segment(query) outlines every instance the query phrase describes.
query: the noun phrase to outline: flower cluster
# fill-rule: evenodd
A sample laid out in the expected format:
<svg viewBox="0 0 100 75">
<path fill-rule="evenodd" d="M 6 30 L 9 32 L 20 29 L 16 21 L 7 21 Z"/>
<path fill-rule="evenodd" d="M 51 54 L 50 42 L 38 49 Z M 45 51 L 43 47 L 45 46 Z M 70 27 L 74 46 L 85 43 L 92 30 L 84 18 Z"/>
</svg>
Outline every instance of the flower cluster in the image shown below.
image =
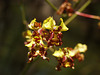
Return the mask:
<svg viewBox="0 0 100 75">
<path fill-rule="evenodd" d="M 47 50 L 51 48 L 52 47 L 53 49 L 54 45 L 56 47 L 57 45 L 57 47 L 62 45 L 63 41 L 62 43 L 62 31 L 67 31 L 68 29 L 64 23 L 62 18 L 60 18 L 61 23 L 59 24 L 61 25 L 56 25 L 56 23 L 54 19 L 52 18 L 54 17 L 50 17 L 46 19 L 46 21 L 45 19 L 43 23 L 39 23 L 35 20 L 37 19 L 32 20 L 30 23 L 29 25 L 28 23 L 29 31 L 28 29 L 25 33 L 24 31 L 24 37 L 26 38 L 25 47 L 26 45 L 29 49 L 28 54 L 29 61 L 27 62 L 32 62 L 30 61 L 35 60 L 33 59 L 39 55 L 42 59 L 50 60 L 48 59 L 50 58 L 46 57 L 47 53 Z M 57 65 L 56 70 L 60 70 L 62 66 L 63 67 L 69 67 L 74 68 L 74 60 L 72 59 L 76 58 L 80 61 L 82 61 L 84 59 L 84 55 L 79 53 L 84 52 L 87 50 L 87 46 L 85 45 L 83 45 L 79 43 L 80 44 L 76 45 L 74 49 L 68 47 L 64 48 L 59 48 L 59 50 L 54 50 L 53 56 L 57 58 L 55 59 L 57 59 L 59 64 Z"/>
<path fill-rule="evenodd" d="M 28 31 L 24 32 L 24 35 L 27 40 L 25 43 L 25 47 L 26 45 L 29 49 L 28 55 L 29 59 L 29 62 L 33 60 L 37 55 L 40 55 L 43 59 L 47 59 L 48 61 L 48 58 L 46 56 L 48 47 L 52 46 L 56 45 L 54 46 L 58 46 L 62 45 L 62 39 L 61 41 L 62 35 L 61 31 L 67 31 L 68 29 L 63 22 L 62 18 L 61 17 L 61 22 L 60 26 L 56 26 L 56 24 L 53 18 L 51 17 L 50 17 L 45 20 L 44 21 L 41 27 L 41 23 L 36 22 L 36 19 L 32 20 L 30 24 L 28 25 L 29 29 L 32 29 L 30 30 L 26 30 Z M 47 42 L 46 46 L 43 41 L 46 41 Z"/>
<path fill-rule="evenodd" d="M 44 19 L 43 26 L 42 25 L 43 29 L 48 29 L 49 31 L 49 35 L 50 33 L 49 37 L 50 36 L 48 40 L 47 38 L 48 43 L 47 41 L 49 47 L 50 46 L 55 46 L 53 45 L 57 46 L 61 46 L 62 44 L 62 39 L 61 41 L 62 35 L 62 31 L 67 31 L 68 29 L 65 25 L 62 18 L 61 19 L 60 18 L 61 22 L 60 26 L 57 26 L 54 20 L 52 20 L 54 19 L 50 17 L 48 18 L 45 20 Z"/>
<path fill-rule="evenodd" d="M 28 57 L 29 57 L 29 61 L 28 62 L 31 62 L 34 58 L 37 57 L 37 55 L 40 55 L 43 59 L 47 59 L 48 60 L 48 58 L 46 57 L 46 54 L 47 53 L 46 50 L 47 50 L 47 46 L 43 43 L 43 40 L 40 32 L 42 29 L 41 29 L 41 23 L 36 22 L 36 19 L 32 20 L 31 23 L 28 26 L 31 30 L 28 30 L 26 32 L 24 32 L 24 35 L 27 40 L 27 41 L 25 42 L 25 46 L 27 46 L 29 48 Z M 32 31 L 31 31 L 32 30 Z"/>
<path fill-rule="evenodd" d="M 59 63 L 56 68 L 56 70 L 61 70 L 61 68 L 62 66 L 66 68 L 68 67 L 72 67 L 70 68 L 74 69 L 74 60 L 73 59 L 75 58 L 79 60 L 80 61 L 84 60 L 84 55 L 79 53 L 84 52 L 87 50 L 87 47 L 84 43 L 83 45 L 80 43 L 76 45 L 74 49 L 68 47 L 64 48 L 61 49 L 60 47 L 58 51 L 57 49 L 53 54 L 57 59 Z"/>
</svg>

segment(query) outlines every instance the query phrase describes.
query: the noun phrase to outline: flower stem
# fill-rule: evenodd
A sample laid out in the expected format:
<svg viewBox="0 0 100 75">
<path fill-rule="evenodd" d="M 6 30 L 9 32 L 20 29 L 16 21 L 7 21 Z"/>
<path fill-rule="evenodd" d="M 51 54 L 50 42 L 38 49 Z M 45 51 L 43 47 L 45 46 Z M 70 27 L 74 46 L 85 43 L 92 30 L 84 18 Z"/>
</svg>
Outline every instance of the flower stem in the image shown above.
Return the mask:
<svg viewBox="0 0 100 75">
<path fill-rule="evenodd" d="M 59 10 L 48 0 L 44 0 L 56 11 Z M 62 17 L 66 17 L 68 15 L 64 14 L 61 14 Z"/>
<path fill-rule="evenodd" d="M 20 75 L 25 75 L 33 63 L 34 62 L 40 57 L 38 56 L 39 57 L 35 58 L 32 62 L 28 63 L 27 62 L 24 68 L 21 72 Z"/>
<path fill-rule="evenodd" d="M 57 8 L 48 0 L 44 0 L 56 11 L 57 11 Z"/>
<path fill-rule="evenodd" d="M 22 17 L 23 24 L 27 25 L 26 26 L 26 29 L 28 24 L 28 23 L 25 16 L 25 12 L 23 3 L 22 2 L 24 1 L 21 0 L 20 4 L 20 8 Z"/>
<path fill-rule="evenodd" d="M 78 11 L 78 12 L 82 12 L 91 2 L 91 0 L 88 0 Z M 65 21 L 65 25 L 68 25 L 76 16 L 77 18 L 77 14 L 73 14 L 69 19 Z"/>
<path fill-rule="evenodd" d="M 23 5 L 22 4 L 21 9 L 22 16 L 23 24 L 25 24 L 26 26 L 27 22 L 25 18 L 25 14 Z"/>
<path fill-rule="evenodd" d="M 89 18 L 100 20 L 100 16 L 91 15 L 89 14 L 83 13 L 76 11 L 75 14 L 77 14 L 77 15 Z"/>
</svg>

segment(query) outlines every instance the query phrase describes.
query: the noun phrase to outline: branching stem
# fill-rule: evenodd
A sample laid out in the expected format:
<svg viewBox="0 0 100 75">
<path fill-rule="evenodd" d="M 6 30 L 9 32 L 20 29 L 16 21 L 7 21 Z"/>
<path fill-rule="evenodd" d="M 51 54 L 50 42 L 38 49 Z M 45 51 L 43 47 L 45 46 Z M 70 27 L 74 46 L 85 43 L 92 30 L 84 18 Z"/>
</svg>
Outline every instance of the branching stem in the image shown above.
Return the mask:
<svg viewBox="0 0 100 75">
<path fill-rule="evenodd" d="M 91 2 L 91 0 L 88 0 L 78 11 L 78 12 L 82 12 Z M 68 25 L 76 16 L 77 18 L 77 14 L 73 14 L 70 18 L 65 21 L 65 25 Z"/>
</svg>

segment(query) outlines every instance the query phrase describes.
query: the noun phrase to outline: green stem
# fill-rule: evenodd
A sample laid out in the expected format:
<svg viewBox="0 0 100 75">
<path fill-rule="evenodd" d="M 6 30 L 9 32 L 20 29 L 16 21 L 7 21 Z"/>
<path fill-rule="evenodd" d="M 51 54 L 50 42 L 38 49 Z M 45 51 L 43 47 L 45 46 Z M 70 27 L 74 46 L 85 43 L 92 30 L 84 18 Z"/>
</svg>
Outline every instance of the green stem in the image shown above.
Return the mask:
<svg viewBox="0 0 100 75">
<path fill-rule="evenodd" d="M 39 56 L 31 62 L 30 63 L 26 63 L 25 67 L 24 68 L 20 74 L 21 75 L 25 75 L 33 63 L 34 62 L 39 58 Z"/>
<path fill-rule="evenodd" d="M 56 11 L 59 10 L 48 0 L 44 0 Z M 68 15 L 64 14 L 61 14 L 62 17 L 66 17 Z"/>
<path fill-rule="evenodd" d="M 56 11 L 57 11 L 57 8 L 48 0 L 44 0 Z"/>
<path fill-rule="evenodd" d="M 91 0 L 89 0 L 77 11 L 82 12 L 91 2 Z M 73 14 L 69 19 L 65 21 L 65 25 L 68 25 L 76 16 L 77 18 L 77 14 Z"/>
<path fill-rule="evenodd" d="M 77 1 L 79 2 L 75 2 L 75 4 L 73 4 L 73 8 L 75 9 L 81 1 L 82 0 Z"/>
<path fill-rule="evenodd" d="M 20 8 L 21 11 L 23 24 L 27 25 L 26 26 L 27 28 L 28 23 L 25 17 L 24 5 L 21 3 Z"/>
</svg>

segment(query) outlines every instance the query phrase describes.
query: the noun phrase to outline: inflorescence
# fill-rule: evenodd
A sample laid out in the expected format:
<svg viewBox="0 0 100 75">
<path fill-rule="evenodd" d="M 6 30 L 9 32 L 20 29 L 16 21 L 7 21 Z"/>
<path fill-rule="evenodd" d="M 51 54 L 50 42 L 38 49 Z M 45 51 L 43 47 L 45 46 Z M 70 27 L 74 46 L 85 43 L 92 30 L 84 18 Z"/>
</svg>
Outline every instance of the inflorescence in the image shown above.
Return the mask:
<svg viewBox="0 0 100 75">
<path fill-rule="evenodd" d="M 28 53 L 28 63 L 31 62 L 32 62 L 32 60 L 38 56 L 40 56 L 44 61 L 45 59 L 49 61 L 49 59 L 50 58 L 46 57 L 47 53 L 47 50 L 50 50 L 52 47 L 52 49 L 54 48 L 53 52 L 55 53 L 51 54 L 55 57 L 58 62 L 58 64 L 55 69 L 59 71 L 61 70 L 61 67 L 66 67 L 64 68 L 71 67 L 73 70 L 74 68 L 74 60 L 75 58 L 79 60 L 80 61 L 84 60 L 84 56 L 85 55 L 81 54 L 87 50 L 87 46 L 84 44 L 78 43 L 75 47 L 75 48 L 66 47 L 64 48 L 59 48 L 59 50 L 57 50 L 53 47 L 58 47 L 62 45 L 63 44 L 62 39 L 62 31 L 67 31 L 68 29 L 64 23 L 62 18 L 60 18 L 61 23 L 59 24 L 61 25 L 56 25 L 56 23 L 54 19 L 52 18 L 54 17 L 50 17 L 48 18 L 42 23 L 37 22 L 36 19 L 32 20 L 28 26 L 29 29 L 25 32 L 23 33 L 25 38 L 26 38 L 25 46 L 27 46 L 29 50 Z"/>
</svg>

